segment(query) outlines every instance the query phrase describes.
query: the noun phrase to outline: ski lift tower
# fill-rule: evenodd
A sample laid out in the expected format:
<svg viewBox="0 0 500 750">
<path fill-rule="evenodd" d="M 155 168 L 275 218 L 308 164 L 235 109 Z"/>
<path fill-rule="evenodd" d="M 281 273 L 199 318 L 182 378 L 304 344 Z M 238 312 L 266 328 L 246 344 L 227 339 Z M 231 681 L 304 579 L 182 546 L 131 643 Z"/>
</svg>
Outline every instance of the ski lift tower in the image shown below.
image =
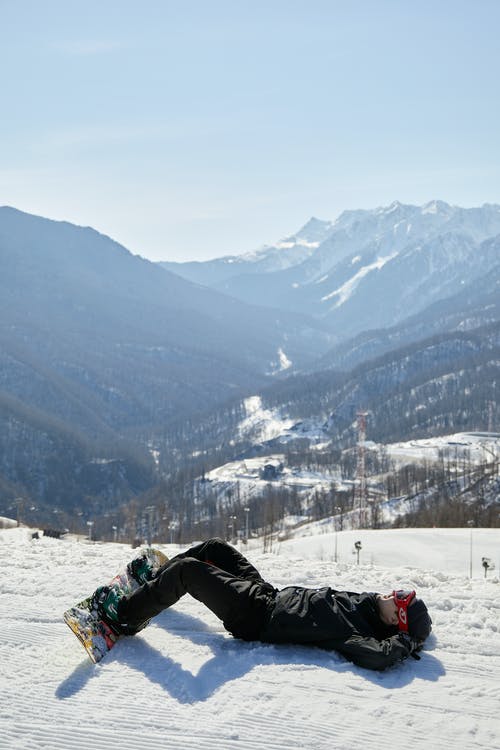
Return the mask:
<svg viewBox="0 0 500 750">
<path fill-rule="evenodd" d="M 357 430 L 358 434 L 357 447 L 356 487 L 356 502 L 355 507 L 357 507 L 359 515 L 359 528 L 365 528 L 367 520 L 367 490 L 366 479 L 365 456 L 366 428 L 366 419 L 369 413 L 364 411 L 357 411 Z"/>
</svg>

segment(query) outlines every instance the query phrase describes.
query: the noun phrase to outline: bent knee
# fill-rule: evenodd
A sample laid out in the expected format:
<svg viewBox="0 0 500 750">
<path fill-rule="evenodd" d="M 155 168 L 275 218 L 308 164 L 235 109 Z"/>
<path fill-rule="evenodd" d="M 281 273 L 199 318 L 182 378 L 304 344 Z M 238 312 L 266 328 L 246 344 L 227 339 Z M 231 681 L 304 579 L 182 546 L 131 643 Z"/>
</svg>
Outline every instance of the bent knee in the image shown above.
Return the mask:
<svg viewBox="0 0 500 750">
<path fill-rule="evenodd" d="M 226 547 L 229 545 L 222 538 L 218 537 L 214 537 L 207 540 L 206 544 L 209 546 L 221 546 Z"/>
<path fill-rule="evenodd" d="M 206 569 L 209 564 L 206 562 L 193 557 L 186 557 L 178 561 L 179 567 L 183 575 L 184 574 L 190 574 L 190 573 Z"/>
<path fill-rule="evenodd" d="M 202 585 L 210 576 L 214 568 L 212 564 L 193 557 L 187 557 L 179 561 L 179 576 L 183 583 L 185 590 L 191 593 L 193 586 L 200 584 Z"/>
<path fill-rule="evenodd" d="M 227 542 L 222 539 L 223 538 L 215 537 L 210 539 L 206 541 L 205 555 L 209 560 L 211 556 L 216 556 L 218 552 L 224 552 L 227 554 L 228 549 L 231 549 Z"/>
</svg>

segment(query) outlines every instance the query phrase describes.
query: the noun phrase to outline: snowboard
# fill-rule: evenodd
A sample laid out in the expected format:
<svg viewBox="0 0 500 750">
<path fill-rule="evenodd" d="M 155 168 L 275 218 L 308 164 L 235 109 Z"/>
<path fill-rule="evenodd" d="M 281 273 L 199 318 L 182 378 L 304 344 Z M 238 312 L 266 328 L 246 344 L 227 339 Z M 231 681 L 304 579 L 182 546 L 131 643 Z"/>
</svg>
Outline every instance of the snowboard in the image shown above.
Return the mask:
<svg viewBox="0 0 500 750">
<path fill-rule="evenodd" d="M 96 664 L 111 650 L 123 634 L 113 623 L 103 620 L 92 606 L 93 594 L 64 612 L 63 619 L 82 644 L 91 660 Z M 144 584 L 144 579 L 140 579 L 140 568 L 146 566 L 150 567 L 153 579 L 158 570 L 169 560 L 159 549 L 151 548 L 145 548 L 123 571 L 119 573 L 110 581 L 108 585 L 119 585 L 128 595 Z M 142 625 L 140 629 L 146 626 L 147 622 Z"/>
</svg>

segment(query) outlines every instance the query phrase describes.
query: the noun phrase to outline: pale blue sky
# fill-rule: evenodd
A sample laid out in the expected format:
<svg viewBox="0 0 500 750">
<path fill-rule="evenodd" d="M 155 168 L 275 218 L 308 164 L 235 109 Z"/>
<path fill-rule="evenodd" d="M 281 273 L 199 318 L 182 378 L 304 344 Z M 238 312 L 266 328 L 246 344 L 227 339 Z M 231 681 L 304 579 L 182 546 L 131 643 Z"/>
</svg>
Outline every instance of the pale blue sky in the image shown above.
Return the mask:
<svg viewBox="0 0 500 750">
<path fill-rule="evenodd" d="M 190 260 L 243 252 L 293 233 L 313 215 L 330 220 L 347 208 L 371 208 L 397 200 L 420 204 L 435 198 L 466 206 L 500 201 L 500 44 L 500 0 L 344 0 L 209 0 L 147 1 L 0 0 L 0 63 L 2 74 L 0 132 L 0 205 L 11 205 L 28 212 L 91 226 L 121 242 L 133 252 L 155 260 Z"/>
</svg>

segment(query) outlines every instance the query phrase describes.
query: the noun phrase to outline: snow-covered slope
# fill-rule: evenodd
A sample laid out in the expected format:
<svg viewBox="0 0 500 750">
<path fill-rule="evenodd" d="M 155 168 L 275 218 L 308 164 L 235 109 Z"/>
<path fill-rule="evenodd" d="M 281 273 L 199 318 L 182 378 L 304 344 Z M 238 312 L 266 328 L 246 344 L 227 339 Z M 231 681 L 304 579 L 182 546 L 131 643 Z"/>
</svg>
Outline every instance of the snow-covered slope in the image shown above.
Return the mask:
<svg viewBox="0 0 500 750">
<path fill-rule="evenodd" d="M 382 329 L 366 331 L 334 348 L 323 357 L 315 365 L 318 369 L 333 367 L 346 370 L 366 360 L 375 358 L 388 352 L 443 332 L 464 331 L 476 330 L 500 320 L 500 253 L 499 263 L 489 269 L 487 274 L 464 284 L 457 294 L 439 300 L 410 318 L 406 318 L 401 324 Z"/>
<path fill-rule="evenodd" d="M 207 285 L 217 285 L 234 276 L 245 274 L 270 273 L 287 269 L 303 262 L 310 257 L 331 232 L 333 228 L 333 222 L 325 221 L 312 217 L 296 234 L 286 237 L 272 245 L 267 245 L 256 250 L 237 255 L 226 256 L 203 262 L 159 262 L 160 266 L 192 281 Z"/>
<path fill-rule="evenodd" d="M 253 439 L 254 445 L 246 455 L 212 469 L 197 481 L 196 498 L 203 503 L 209 493 L 223 506 L 237 494 L 243 504 L 254 498 L 264 499 L 269 488 L 294 490 L 300 498 L 305 513 L 317 493 L 330 491 L 333 484 L 338 492 L 352 491 L 354 480 L 344 478 L 340 464 L 333 461 L 315 469 L 289 463 L 285 447 L 295 440 L 308 441 L 310 451 L 321 451 L 331 446 L 330 438 L 321 422 L 313 420 L 298 422 L 283 418 L 278 409 L 264 409 L 258 396 L 247 399 L 248 416 L 240 423 L 239 432 Z M 500 433 L 463 432 L 429 438 L 388 444 L 365 441 L 366 452 L 387 456 L 397 470 L 407 465 L 439 464 L 442 460 L 458 463 L 466 461 L 472 466 L 484 465 L 500 457 Z M 372 495 L 380 500 L 378 506 L 380 523 L 389 526 L 399 517 L 411 511 L 415 498 L 409 499 L 404 496 L 387 500 L 380 491 L 380 475 L 367 476 L 367 485 Z M 307 526 L 308 534 L 332 532 L 335 524 L 340 524 L 340 516 L 333 520 L 326 519 Z M 347 529 L 358 525 L 358 512 L 342 512 L 342 528 Z M 304 522 L 306 517 L 283 519 L 288 532 L 299 522 Z"/>
<path fill-rule="evenodd" d="M 281 545 L 275 554 L 263 555 L 257 543 L 248 553 L 266 577 L 280 587 L 292 583 L 315 586 L 329 585 L 352 590 L 389 590 L 398 585 L 416 586 L 432 612 L 434 630 L 419 661 L 410 660 L 381 674 L 357 668 L 338 655 L 313 648 L 238 642 L 225 633 L 219 621 L 189 596 L 164 613 L 137 637 L 123 639 L 102 663 L 94 667 L 61 618 L 64 609 L 113 575 L 133 554 L 127 546 L 41 538 L 33 541 L 27 529 L 0 530 L 0 742 L 1 748 L 123 750 L 161 749 L 288 750 L 292 748 L 377 750 L 400 741 L 410 748 L 488 749 L 498 747 L 500 683 L 500 591 L 498 578 L 469 577 L 442 561 L 450 544 L 456 546 L 456 532 L 410 531 L 375 532 L 363 539 L 366 553 L 358 567 L 352 554 L 332 563 L 332 546 L 325 552 L 326 534 Z M 498 549 L 498 531 L 477 532 L 477 555 L 491 542 L 493 549 Z M 405 567 L 408 557 L 398 551 L 418 546 L 422 550 L 418 568 Z M 464 560 L 468 554 L 468 530 L 462 538 Z M 381 567 L 370 565 L 370 555 L 385 561 Z M 422 540 L 426 533 L 434 535 L 426 546 Z"/>
<path fill-rule="evenodd" d="M 458 292 L 464 284 L 492 269 L 500 256 L 500 241 L 493 239 L 500 235 L 500 206 L 487 204 L 477 208 L 463 208 L 440 201 L 432 201 L 421 206 L 407 205 L 395 201 L 391 205 L 370 210 L 345 211 L 333 222 L 310 221 L 298 235 L 254 253 L 195 264 L 177 264 L 175 272 L 248 302 L 312 315 L 323 321 L 341 339 L 370 328 L 392 325 L 436 302 Z"/>
</svg>

